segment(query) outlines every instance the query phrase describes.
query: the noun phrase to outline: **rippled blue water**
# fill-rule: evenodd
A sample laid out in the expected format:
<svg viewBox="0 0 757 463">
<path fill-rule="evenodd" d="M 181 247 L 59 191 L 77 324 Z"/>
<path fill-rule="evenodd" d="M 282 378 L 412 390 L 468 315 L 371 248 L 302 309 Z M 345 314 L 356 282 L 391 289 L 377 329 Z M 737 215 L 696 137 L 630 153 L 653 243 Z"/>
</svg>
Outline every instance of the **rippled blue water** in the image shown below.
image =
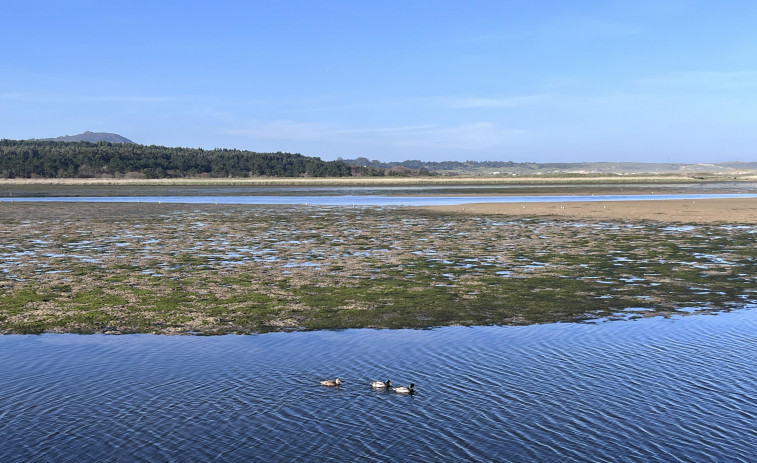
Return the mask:
<svg viewBox="0 0 757 463">
<path fill-rule="evenodd" d="M 430 330 L 357 330 L 214 337 L 108 336 L 47 335 L 0 337 L 0 461 L 388 461 L 579 461 L 588 462 L 753 461 L 757 451 L 757 396 L 757 310 L 750 308 L 724 314 L 589 324 L 556 324 L 521 327 L 453 327 Z M 396 384 L 416 383 L 419 392 L 411 397 L 370 390 L 368 381 L 389 378 Z M 320 387 L 319 380 L 339 376 L 345 383 L 339 388 Z"/>
</svg>

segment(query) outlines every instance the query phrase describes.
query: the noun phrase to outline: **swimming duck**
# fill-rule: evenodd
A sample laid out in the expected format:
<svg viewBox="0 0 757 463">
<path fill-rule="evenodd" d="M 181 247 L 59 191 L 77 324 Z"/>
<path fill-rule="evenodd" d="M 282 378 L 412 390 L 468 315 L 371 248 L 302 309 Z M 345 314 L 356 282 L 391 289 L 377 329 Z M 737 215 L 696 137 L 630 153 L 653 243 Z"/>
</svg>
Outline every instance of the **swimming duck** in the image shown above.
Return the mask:
<svg viewBox="0 0 757 463">
<path fill-rule="evenodd" d="M 371 387 L 375 389 L 387 388 L 391 387 L 391 383 L 392 384 L 390 380 L 388 380 L 384 382 L 380 381 L 374 381 L 370 383 Z"/>
<path fill-rule="evenodd" d="M 340 386 L 342 382 L 339 378 L 334 379 L 336 380 L 326 380 L 320 381 L 320 384 L 324 386 Z"/>
<path fill-rule="evenodd" d="M 415 390 L 414 388 L 414 384 L 411 383 L 409 387 L 402 386 L 398 387 L 392 388 L 393 392 L 403 394 L 414 394 Z"/>
</svg>

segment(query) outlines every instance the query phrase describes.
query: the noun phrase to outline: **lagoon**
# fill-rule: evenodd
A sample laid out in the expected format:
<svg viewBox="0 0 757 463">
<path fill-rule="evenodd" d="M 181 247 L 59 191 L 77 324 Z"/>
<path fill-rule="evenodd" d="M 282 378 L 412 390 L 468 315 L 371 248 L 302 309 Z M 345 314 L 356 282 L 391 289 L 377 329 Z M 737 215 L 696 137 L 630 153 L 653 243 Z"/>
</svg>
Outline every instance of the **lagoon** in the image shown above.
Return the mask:
<svg viewBox="0 0 757 463">
<path fill-rule="evenodd" d="M 330 195 L 324 196 L 290 195 L 188 196 L 51 196 L 29 197 L 6 197 L 0 201 L 17 202 L 59 202 L 92 203 L 146 203 L 191 204 L 258 205 L 305 205 L 328 206 L 359 206 L 364 207 L 387 206 L 398 206 L 407 207 L 457 205 L 476 203 L 524 203 L 543 202 L 552 203 L 625 201 L 670 200 L 737 199 L 750 199 L 757 198 L 757 194 L 722 194 L 707 193 L 703 194 L 642 194 L 624 195 L 620 194 L 576 195 L 514 195 L 502 196 L 498 195 L 440 196 L 405 196 L 383 195 Z"/>
<path fill-rule="evenodd" d="M 340 461 L 497 461 L 584 462 L 751 461 L 757 450 L 757 381 L 752 370 L 757 361 L 757 310 L 746 296 L 742 308 L 715 315 L 681 315 L 627 314 L 630 320 L 514 326 L 447 327 L 423 330 L 384 330 L 362 329 L 277 333 L 247 336 L 63 335 L 0 335 L 0 462 L 87 461 Z M 537 195 L 445 190 L 443 197 L 429 190 L 340 190 L 329 194 L 305 190 L 252 192 L 223 189 L 179 193 L 155 190 L 141 196 L 88 194 L 19 196 L 15 193 L 1 201 L 148 202 L 214 204 L 310 204 L 346 206 L 459 204 L 486 201 L 589 201 L 757 197 L 752 190 L 724 193 L 707 190 L 651 195 Z M 390 378 L 397 385 L 415 382 L 419 392 L 411 397 L 370 390 L 368 382 Z M 695 258 L 675 265 L 720 265 L 717 254 L 693 254 Z M 707 230 L 701 242 L 723 241 L 728 228 Z M 138 235 L 115 234 L 113 252 L 124 253 L 126 240 Z M 341 388 L 322 388 L 318 381 L 338 377 L 345 381 Z M 37 249 L 52 238 L 20 235 Z M 737 281 L 752 277 L 751 260 L 746 260 Z M 227 242 L 211 239 L 201 249 L 218 247 L 223 253 Z M 66 215 L 55 229 L 82 225 Z M 524 227 L 532 227 L 544 238 L 544 223 L 530 221 Z M 90 241 L 72 240 L 60 243 L 90 249 Z M 155 243 L 141 227 L 146 250 Z M 38 219 L 27 219 L 18 226 L 39 226 Z M 187 222 L 188 229 L 204 229 L 203 223 Z M 178 233 L 189 247 L 191 234 Z M 287 246 L 300 247 L 295 241 L 282 241 Z M 486 226 L 503 226 L 493 218 Z M 86 257 L 76 248 L 72 258 Z M 287 273 L 303 270 L 285 265 Z M 659 242 L 668 241 L 662 227 Z M 722 247 L 727 256 L 735 244 Z"/>
<path fill-rule="evenodd" d="M 428 185 L 356 186 L 323 185 L 319 186 L 171 185 L 96 185 L 0 184 L 0 201 L 15 202 L 108 202 L 187 204 L 239 204 L 346 206 L 432 206 L 480 203 L 615 201 L 739 198 L 757 198 L 757 182 L 713 182 L 682 184 L 678 183 L 634 184 L 540 184 Z"/>
<path fill-rule="evenodd" d="M 344 330 L 213 337 L 133 335 L 117 336 L 44 335 L 0 336 L 0 462 L 68 461 L 493 461 L 588 462 L 751 461 L 757 449 L 757 381 L 752 370 L 757 361 L 757 309 L 747 307 L 727 313 L 577 324 L 566 323 L 511 327 L 450 327 L 427 330 Z M 370 390 L 368 381 L 389 378 L 396 384 L 416 383 L 419 392 L 411 397 Z M 319 380 L 339 376 L 344 382 L 341 388 L 321 388 Z"/>
</svg>

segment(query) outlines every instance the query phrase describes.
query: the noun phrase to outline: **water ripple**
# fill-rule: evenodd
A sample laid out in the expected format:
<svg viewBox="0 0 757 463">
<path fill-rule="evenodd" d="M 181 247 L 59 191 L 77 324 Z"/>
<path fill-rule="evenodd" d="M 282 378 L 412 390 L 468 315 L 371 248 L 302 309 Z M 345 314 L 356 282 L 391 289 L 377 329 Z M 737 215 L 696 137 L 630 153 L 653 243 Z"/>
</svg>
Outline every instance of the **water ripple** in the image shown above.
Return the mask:
<svg viewBox="0 0 757 463">
<path fill-rule="evenodd" d="M 240 337 L 78 336 L 8 336 L 0 338 L 0 461 L 284 461 L 345 460 L 384 461 L 388 458 L 439 461 L 617 461 L 640 462 L 695 461 L 750 461 L 757 448 L 757 381 L 751 372 L 757 360 L 754 331 L 757 311 L 745 309 L 726 314 L 591 325 L 564 324 L 524 327 L 455 327 L 433 330 L 350 330 L 339 332 L 290 333 Z M 391 379 L 395 385 L 416 383 L 415 396 L 370 389 L 369 381 Z M 345 381 L 340 388 L 320 387 L 319 380 L 338 376 Z"/>
</svg>

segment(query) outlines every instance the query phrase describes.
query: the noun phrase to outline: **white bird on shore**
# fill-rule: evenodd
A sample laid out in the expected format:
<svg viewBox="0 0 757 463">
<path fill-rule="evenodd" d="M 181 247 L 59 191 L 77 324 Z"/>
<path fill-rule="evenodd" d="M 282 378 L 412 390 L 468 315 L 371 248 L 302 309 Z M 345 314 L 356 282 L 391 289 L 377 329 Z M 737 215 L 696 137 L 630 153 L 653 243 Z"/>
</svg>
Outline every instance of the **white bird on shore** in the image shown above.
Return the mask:
<svg viewBox="0 0 757 463">
<path fill-rule="evenodd" d="M 415 388 L 414 384 L 411 383 L 409 387 L 403 386 L 392 388 L 393 392 L 403 394 L 412 394 L 415 392 Z"/>
<path fill-rule="evenodd" d="M 320 384 L 324 386 L 340 386 L 342 382 L 339 378 L 334 379 L 336 380 L 326 380 L 320 381 Z"/>
<path fill-rule="evenodd" d="M 391 382 L 392 381 L 388 380 L 384 382 L 380 381 L 374 381 L 370 383 L 371 387 L 375 389 L 379 389 L 392 387 L 391 386 Z"/>
</svg>

